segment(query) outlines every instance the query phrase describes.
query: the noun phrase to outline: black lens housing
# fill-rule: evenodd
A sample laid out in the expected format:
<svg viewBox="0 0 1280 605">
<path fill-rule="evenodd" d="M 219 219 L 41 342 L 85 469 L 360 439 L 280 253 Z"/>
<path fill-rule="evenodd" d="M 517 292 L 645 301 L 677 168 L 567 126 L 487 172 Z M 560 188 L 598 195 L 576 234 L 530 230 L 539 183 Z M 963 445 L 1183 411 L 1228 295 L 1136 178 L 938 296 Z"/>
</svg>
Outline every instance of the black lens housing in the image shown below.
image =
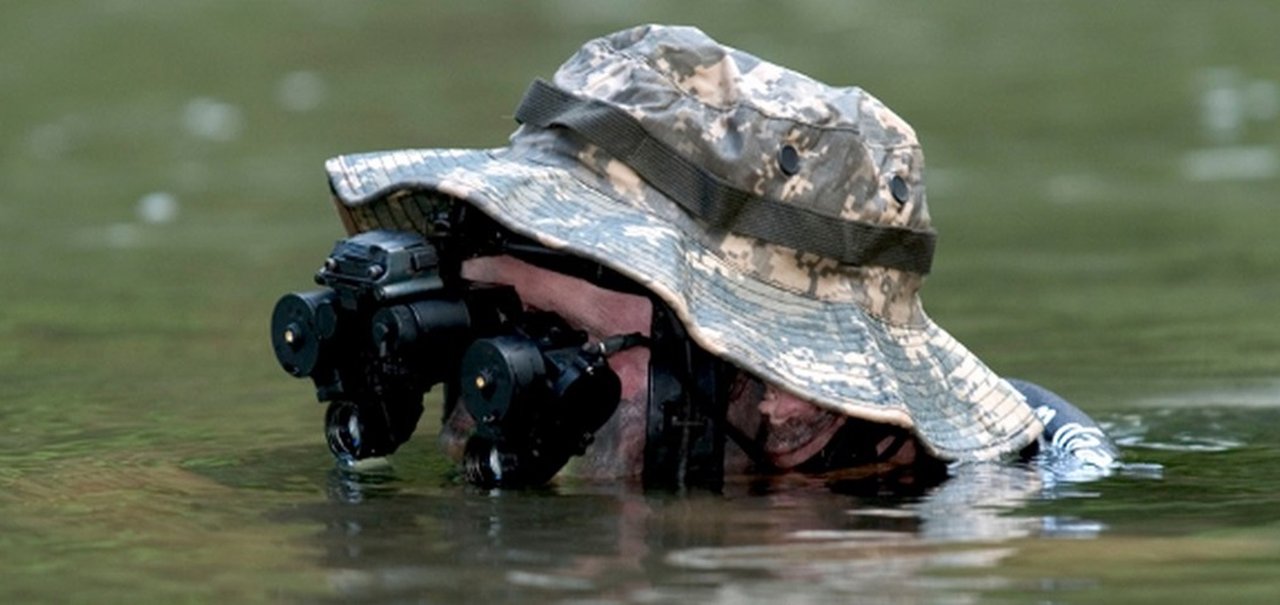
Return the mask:
<svg viewBox="0 0 1280 605">
<path fill-rule="evenodd" d="M 389 405 L 385 402 L 366 401 L 362 402 L 342 400 L 331 402 L 326 410 L 325 421 L 326 442 L 332 454 L 339 460 L 350 461 L 389 455 L 410 438 L 423 411 L 420 401 L 402 401 Z"/>
<path fill-rule="evenodd" d="M 315 277 L 322 289 L 285 294 L 276 304 L 271 321 L 272 348 L 282 368 L 292 376 L 312 379 L 318 401 L 327 402 L 324 437 L 335 457 L 346 461 L 389 455 L 410 438 L 421 416 L 423 395 L 437 385 L 444 384 L 444 418 L 451 417 L 455 402 L 462 402 L 477 424 L 464 452 L 464 473 L 473 484 L 492 486 L 530 486 L 546 482 L 575 455 L 581 454 L 617 409 L 622 383 L 606 362 L 611 353 L 640 344 L 650 346 L 648 425 L 644 469 L 645 484 L 658 486 L 719 485 L 723 452 L 724 406 L 734 368 L 692 343 L 674 311 L 632 280 L 607 267 L 511 233 L 484 216 L 458 204 L 423 230 L 430 235 L 376 229 L 337 242 Z M 554 314 L 526 312 L 513 287 L 475 283 L 460 277 L 463 259 L 503 254 L 613 290 L 648 297 L 654 307 L 649 335 L 622 335 L 593 343 Z"/>
<path fill-rule="evenodd" d="M 287 294 L 278 301 L 272 315 L 272 345 L 278 361 L 286 372 L 297 377 L 311 376 L 320 368 L 324 367 L 323 361 L 324 341 L 333 338 L 336 331 L 337 319 L 335 308 L 337 297 L 331 289 Z"/>
<path fill-rule="evenodd" d="M 512 288 L 463 283 L 448 277 L 456 271 L 442 265 L 438 249 L 419 234 L 389 231 L 370 231 L 337 242 L 315 277 L 323 289 L 285 294 L 276 304 L 271 320 L 272 348 L 283 370 L 294 376 L 312 379 L 319 402 L 331 402 L 326 413 L 326 440 L 335 456 L 346 460 L 388 455 L 410 437 L 422 412 L 422 396 L 436 385 L 455 380 L 461 353 L 475 336 L 495 333 L 512 318 L 521 314 L 521 303 Z"/>
<path fill-rule="evenodd" d="M 514 486 L 541 483 L 555 474 L 573 455 L 580 455 L 591 442 L 596 431 L 613 415 L 621 396 L 621 381 L 606 362 L 604 349 L 597 344 L 588 344 L 585 333 L 572 330 L 554 315 L 528 323 L 523 333 L 476 340 L 463 355 L 458 386 L 468 413 L 477 421 L 476 434 L 468 444 L 465 464 L 469 479 L 481 485 Z"/>
</svg>

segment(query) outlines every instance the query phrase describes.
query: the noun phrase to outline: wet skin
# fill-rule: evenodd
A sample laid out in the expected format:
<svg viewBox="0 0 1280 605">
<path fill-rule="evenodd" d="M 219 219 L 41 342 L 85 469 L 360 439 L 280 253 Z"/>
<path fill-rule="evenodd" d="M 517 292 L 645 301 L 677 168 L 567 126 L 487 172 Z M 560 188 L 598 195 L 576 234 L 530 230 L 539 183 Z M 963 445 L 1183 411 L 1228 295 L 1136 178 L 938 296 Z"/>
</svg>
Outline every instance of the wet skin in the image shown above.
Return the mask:
<svg viewBox="0 0 1280 605">
<path fill-rule="evenodd" d="M 648 298 L 604 289 L 583 280 L 547 270 L 508 256 L 474 258 L 463 263 L 462 276 L 468 280 L 513 286 L 528 309 L 555 312 L 575 328 L 586 331 L 593 342 L 618 334 L 649 333 L 652 305 Z M 733 387 L 726 417 L 740 438 L 749 441 L 742 446 L 764 459 L 754 461 L 775 470 L 794 469 L 822 450 L 845 423 L 846 418 L 758 380 L 743 371 Z M 609 365 L 622 381 L 622 393 L 615 419 L 600 430 L 581 467 L 596 477 L 638 476 L 642 469 L 646 428 L 644 422 L 647 406 L 649 349 L 637 347 L 610 356 Z M 441 432 L 446 451 L 457 457 L 471 422 L 459 405 Z M 893 466 L 913 462 L 917 449 L 910 441 L 886 460 Z M 726 462 L 727 470 L 746 470 L 751 461 L 731 459 Z M 884 453 L 894 440 L 885 436 L 877 441 L 876 453 Z"/>
</svg>

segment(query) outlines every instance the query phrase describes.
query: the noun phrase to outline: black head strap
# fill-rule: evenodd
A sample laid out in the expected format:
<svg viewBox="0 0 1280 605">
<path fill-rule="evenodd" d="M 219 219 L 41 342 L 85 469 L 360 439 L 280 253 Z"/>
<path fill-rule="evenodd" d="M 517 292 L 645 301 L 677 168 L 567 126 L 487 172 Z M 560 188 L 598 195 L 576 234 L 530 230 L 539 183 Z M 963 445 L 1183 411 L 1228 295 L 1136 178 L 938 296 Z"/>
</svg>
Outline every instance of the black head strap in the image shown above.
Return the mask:
<svg viewBox="0 0 1280 605">
<path fill-rule="evenodd" d="M 889 267 L 922 274 L 929 273 L 936 239 L 935 232 L 837 219 L 801 207 L 764 198 L 736 188 L 679 154 L 675 149 L 649 134 L 638 120 L 622 109 L 597 100 L 580 98 L 538 79 L 531 85 L 514 116 L 519 122 L 545 128 L 560 127 L 568 129 L 628 165 L 649 184 L 677 203 L 693 216 L 716 228 L 749 236 L 853 265 Z"/>
</svg>

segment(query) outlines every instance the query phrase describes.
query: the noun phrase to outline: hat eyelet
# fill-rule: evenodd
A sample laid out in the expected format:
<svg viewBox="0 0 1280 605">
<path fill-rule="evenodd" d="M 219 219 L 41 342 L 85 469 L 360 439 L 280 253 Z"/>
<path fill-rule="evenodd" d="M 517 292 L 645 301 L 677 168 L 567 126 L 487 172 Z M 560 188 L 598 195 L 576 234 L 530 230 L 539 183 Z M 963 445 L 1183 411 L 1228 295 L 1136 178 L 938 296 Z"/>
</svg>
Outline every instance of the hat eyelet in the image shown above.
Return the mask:
<svg viewBox="0 0 1280 605">
<path fill-rule="evenodd" d="M 780 147 L 777 156 L 778 166 L 782 173 L 788 177 L 793 176 L 799 172 L 800 166 L 800 156 L 798 150 L 793 146 L 789 144 L 785 144 Z"/>
<path fill-rule="evenodd" d="M 890 192 L 893 197 L 900 205 L 904 204 L 909 200 L 910 194 L 910 189 L 905 179 L 900 175 L 894 175 L 889 183 Z"/>
</svg>

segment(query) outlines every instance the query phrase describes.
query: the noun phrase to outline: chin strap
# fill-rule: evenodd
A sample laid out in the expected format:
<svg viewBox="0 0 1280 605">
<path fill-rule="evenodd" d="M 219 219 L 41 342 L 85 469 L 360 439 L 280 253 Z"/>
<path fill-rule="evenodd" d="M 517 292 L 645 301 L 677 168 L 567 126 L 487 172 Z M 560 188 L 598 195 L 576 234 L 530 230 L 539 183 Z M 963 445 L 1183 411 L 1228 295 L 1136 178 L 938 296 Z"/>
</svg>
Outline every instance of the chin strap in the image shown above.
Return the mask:
<svg viewBox="0 0 1280 605">
<path fill-rule="evenodd" d="M 646 486 L 680 489 L 694 487 L 717 489 L 723 485 L 725 411 L 732 374 L 727 363 L 711 355 L 690 341 L 679 319 L 660 301 L 654 299 L 650 341 L 650 357 L 647 430 L 643 478 Z"/>
</svg>

